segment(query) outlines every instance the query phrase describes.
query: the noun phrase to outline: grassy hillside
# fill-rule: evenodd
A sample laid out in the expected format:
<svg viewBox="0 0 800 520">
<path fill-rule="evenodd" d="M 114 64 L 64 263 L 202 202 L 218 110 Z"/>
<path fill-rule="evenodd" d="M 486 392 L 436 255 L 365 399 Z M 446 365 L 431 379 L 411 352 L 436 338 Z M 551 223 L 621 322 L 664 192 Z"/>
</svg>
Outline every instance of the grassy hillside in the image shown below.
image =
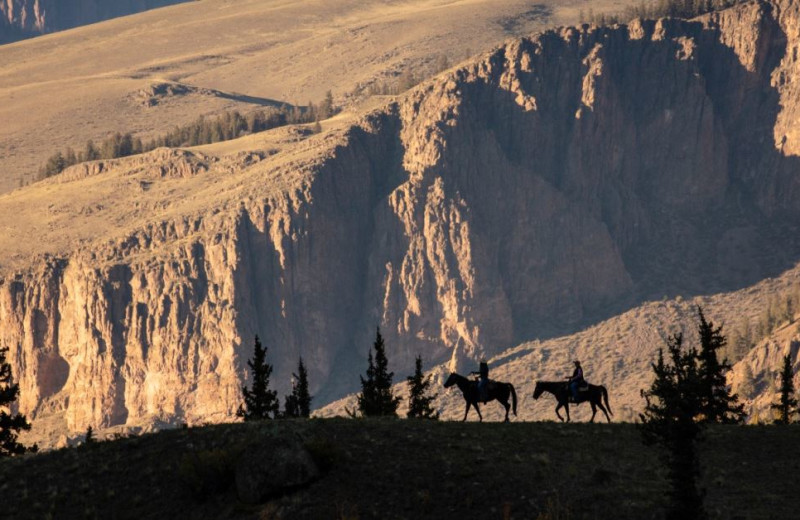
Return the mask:
<svg viewBox="0 0 800 520">
<path fill-rule="evenodd" d="M 157 136 L 198 117 L 235 109 L 246 112 L 275 102 L 297 104 L 320 100 L 329 89 L 341 104 L 377 82 L 390 81 L 403 70 L 422 70 L 443 55 L 453 62 L 496 45 L 508 37 L 531 33 L 551 24 L 577 21 L 578 8 L 585 4 L 555 0 L 534 5 L 524 0 L 506 0 L 502 2 L 431 0 L 365 2 L 338 0 L 334 2 L 269 0 L 205 0 L 132 15 L 0 47 L 0 146 L 0 194 L 30 180 L 49 155 L 68 146 L 81 149 L 89 138 L 99 142 L 115 132 L 132 132 L 143 138 Z M 592 2 L 596 12 L 613 9 L 618 3 L 606 0 Z M 156 94 L 170 85 L 178 89 L 165 95 Z"/>
<path fill-rule="evenodd" d="M 0 461 L 0 491 L 3 497 L 2 514 L 9 518 L 449 518 L 662 518 L 666 488 L 654 449 L 642 446 L 636 426 L 628 424 L 605 425 L 537 423 L 432 423 L 401 420 L 355 420 L 336 419 L 223 425 L 177 430 Z M 797 427 L 747 427 L 711 428 L 700 452 L 705 473 L 706 503 L 713 518 L 792 518 L 800 503 L 787 475 L 797 468 L 800 455 Z M 268 443 L 276 437 L 299 435 L 318 461 L 329 470 L 312 486 L 259 506 L 245 506 L 237 501 L 232 468 L 245 445 Z"/>
</svg>

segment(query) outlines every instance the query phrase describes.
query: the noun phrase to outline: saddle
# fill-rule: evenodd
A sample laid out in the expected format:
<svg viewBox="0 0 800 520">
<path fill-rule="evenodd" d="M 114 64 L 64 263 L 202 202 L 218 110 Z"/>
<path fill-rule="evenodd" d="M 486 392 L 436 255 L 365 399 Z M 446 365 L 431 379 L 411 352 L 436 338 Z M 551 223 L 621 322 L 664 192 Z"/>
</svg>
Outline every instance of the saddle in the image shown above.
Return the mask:
<svg viewBox="0 0 800 520">
<path fill-rule="evenodd" d="M 484 404 L 488 402 L 488 397 L 492 391 L 496 389 L 497 385 L 496 381 L 492 379 L 488 379 L 482 393 L 479 388 L 479 401 L 483 402 Z M 478 381 L 477 377 L 475 381 Z"/>
</svg>

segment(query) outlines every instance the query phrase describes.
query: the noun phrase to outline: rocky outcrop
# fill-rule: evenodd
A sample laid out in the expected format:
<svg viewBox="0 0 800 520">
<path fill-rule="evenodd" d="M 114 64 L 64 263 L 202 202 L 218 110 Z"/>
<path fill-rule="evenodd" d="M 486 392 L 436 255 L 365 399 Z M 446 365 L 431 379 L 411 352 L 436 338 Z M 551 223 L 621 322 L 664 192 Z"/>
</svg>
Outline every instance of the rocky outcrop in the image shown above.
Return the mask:
<svg viewBox="0 0 800 520">
<path fill-rule="evenodd" d="M 734 365 L 728 377 L 733 392 L 738 394 L 745 407 L 748 423 L 773 423 L 778 413 L 771 407 L 780 401 L 781 373 L 784 356 L 789 355 L 794 374 L 794 389 L 800 388 L 800 355 L 800 329 L 797 321 L 793 321 L 777 331 L 750 351 L 744 358 Z"/>
<path fill-rule="evenodd" d="M 183 2 L 188 0 L 115 0 L 109 1 L 87 0 L 3 0 L 0 4 L 0 43 L 5 43 L 29 37 L 79 26 L 94 23 L 116 17 L 123 16 L 159 7 Z"/>
<path fill-rule="evenodd" d="M 9 345 L 22 390 L 21 408 L 32 416 L 61 413 L 69 430 L 153 421 L 191 422 L 229 419 L 237 406 L 254 333 L 266 340 L 278 390 L 285 391 L 299 355 L 304 356 L 319 405 L 354 388 L 377 324 L 382 326 L 395 372 L 409 370 L 416 354 L 454 369 L 528 340 L 574 332 L 647 300 L 675 294 L 700 295 L 742 288 L 792 267 L 800 256 L 796 143 L 794 138 L 798 57 L 791 51 L 798 41 L 797 4 L 757 2 L 695 20 L 636 21 L 627 26 L 564 28 L 510 43 L 428 83 L 354 124 L 273 154 L 250 141 L 246 152 L 217 158 L 191 152 L 157 151 L 141 157 L 77 167 L 36 192 L 49 201 L 46 232 L 78 233 L 59 226 L 58 211 L 76 211 L 46 187 L 59 183 L 58 195 L 113 185 L 111 200 L 81 206 L 79 218 L 115 226 L 103 239 L 77 238 L 57 251 L 58 236 L 31 247 L 40 256 L 16 274 L 8 272 L 0 286 L 0 339 Z M 626 355 L 618 351 L 604 373 L 613 379 Z M 11 204 L 25 192 L 0 199 L 0 212 L 25 206 Z"/>
</svg>

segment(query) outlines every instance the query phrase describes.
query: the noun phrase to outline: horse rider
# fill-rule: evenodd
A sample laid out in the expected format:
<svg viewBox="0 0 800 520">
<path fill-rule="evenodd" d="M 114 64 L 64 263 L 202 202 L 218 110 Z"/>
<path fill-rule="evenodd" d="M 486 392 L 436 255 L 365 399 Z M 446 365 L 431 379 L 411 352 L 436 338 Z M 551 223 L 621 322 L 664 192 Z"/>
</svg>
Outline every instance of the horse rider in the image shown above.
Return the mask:
<svg viewBox="0 0 800 520">
<path fill-rule="evenodd" d="M 485 403 L 488 401 L 488 391 L 487 393 L 489 379 L 488 374 L 489 370 L 488 368 L 488 364 L 485 359 L 482 359 L 479 364 L 479 371 L 476 372 L 474 371 L 469 374 L 473 375 L 477 375 L 479 377 L 477 385 L 479 399 Z"/>
<path fill-rule="evenodd" d="M 573 372 L 572 376 L 568 377 L 568 383 L 574 402 L 578 402 L 578 397 L 579 387 L 585 384 L 583 369 L 582 368 L 579 359 L 574 361 L 575 368 Z"/>
</svg>

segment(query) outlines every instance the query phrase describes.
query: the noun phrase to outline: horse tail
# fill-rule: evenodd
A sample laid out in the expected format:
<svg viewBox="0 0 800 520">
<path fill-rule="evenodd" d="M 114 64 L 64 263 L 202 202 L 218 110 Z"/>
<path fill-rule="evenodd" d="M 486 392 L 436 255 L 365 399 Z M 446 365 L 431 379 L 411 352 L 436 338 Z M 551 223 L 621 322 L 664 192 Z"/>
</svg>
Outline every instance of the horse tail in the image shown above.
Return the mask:
<svg viewBox="0 0 800 520">
<path fill-rule="evenodd" d="M 513 412 L 516 417 L 517 415 L 517 395 L 514 387 L 511 383 L 507 383 L 510 390 L 512 398 Z"/>
<path fill-rule="evenodd" d="M 613 413 L 610 406 L 608 399 L 608 393 L 604 385 L 600 387 L 601 388 L 606 407 L 609 413 L 613 416 Z"/>
</svg>

